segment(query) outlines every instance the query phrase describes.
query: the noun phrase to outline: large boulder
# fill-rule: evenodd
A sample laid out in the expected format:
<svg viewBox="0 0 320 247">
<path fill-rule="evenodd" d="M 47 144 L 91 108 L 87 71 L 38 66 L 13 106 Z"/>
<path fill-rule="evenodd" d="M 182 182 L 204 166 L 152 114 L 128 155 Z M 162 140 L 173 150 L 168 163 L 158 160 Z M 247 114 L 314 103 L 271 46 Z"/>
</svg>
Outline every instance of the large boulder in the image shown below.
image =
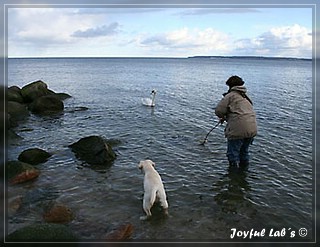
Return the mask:
<svg viewBox="0 0 320 247">
<path fill-rule="evenodd" d="M 46 162 L 49 157 L 51 157 L 51 154 L 41 149 L 37 148 L 31 148 L 26 150 L 25 150 L 19 155 L 18 160 L 32 165 L 38 165 L 38 164 Z"/>
<path fill-rule="evenodd" d="M 17 121 L 25 119 L 28 115 L 29 117 L 29 112 L 26 106 L 20 103 L 13 101 L 8 101 L 7 104 L 7 113 L 10 114 L 11 121 Z"/>
<path fill-rule="evenodd" d="M 77 142 L 70 145 L 69 146 L 79 159 L 83 160 L 89 164 L 92 165 L 111 165 L 116 158 L 116 155 L 112 148 L 102 137 L 98 136 L 90 136 L 81 139 Z"/>
<path fill-rule="evenodd" d="M 7 100 L 10 101 L 14 101 L 20 103 L 24 103 L 24 101 L 21 93 L 21 89 L 19 87 L 15 86 L 12 86 L 8 88 L 7 93 Z"/>
<path fill-rule="evenodd" d="M 77 241 L 77 237 L 67 226 L 59 224 L 49 223 L 34 223 L 34 224 L 21 228 L 8 235 L 7 242 L 27 242 L 31 241 L 34 242 L 43 241 L 41 242 L 48 241 L 53 242 L 57 241 L 66 242 L 73 242 Z"/>
<path fill-rule="evenodd" d="M 47 84 L 40 80 L 33 82 L 21 88 L 21 94 L 24 100 L 24 102 L 29 103 L 42 96 L 52 94 L 52 92 L 48 90 Z"/>
<path fill-rule="evenodd" d="M 64 110 L 64 105 L 62 101 L 57 96 L 53 95 L 49 95 L 47 96 L 43 96 L 36 99 L 29 105 L 29 110 L 34 113 L 37 114 L 48 114 L 60 112 Z"/>
<path fill-rule="evenodd" d="M 8 93 L 10 91 L 10 94 L 9 94 L 13 101 L 18 101 L 13 99 L 17 98 L 18 100 L 19 94 L 23 97 L 23 102 L 28 103 L 30 103 L 41 97 L 50 95 L 53 96 L 57 96 L 55 97 L 61 100 L 61 101 L 71 97 L 69 94 L 65 93 L 57 93 L 49 89 L 46 83 L 40 80 L 36 81 L 26 85 L 20 89 L 18 87 L 14 86 L 8 89 Z"/>
<path fill-rule="evenodd" d="M 40 171 L 31 165 L 20 161 L 8 161 L 6 164 L 6 169 L 8 180 L 10 184 L 16 184 L 26 182 L 34 179 L 38 177 L 40 173 Z"/>
</svg>

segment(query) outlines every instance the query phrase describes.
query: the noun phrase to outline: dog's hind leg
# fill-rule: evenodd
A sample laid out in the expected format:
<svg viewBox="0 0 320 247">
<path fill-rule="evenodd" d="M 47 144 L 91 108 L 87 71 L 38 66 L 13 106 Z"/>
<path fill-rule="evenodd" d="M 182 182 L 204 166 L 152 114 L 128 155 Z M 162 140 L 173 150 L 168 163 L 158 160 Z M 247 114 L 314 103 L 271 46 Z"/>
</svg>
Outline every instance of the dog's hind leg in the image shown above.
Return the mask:
<svg viewBox="0 0 320 247">
<path fill-rule="evenodd" d="M 147 217 L 151 217 L 152 213 L 151 215 L 151 208 L 152 204 L 151 206 L 150 202 L 145 202 L 144 200 L 143 204 L 143 208 L 147 216 Z"/>
<path fill-rule="evenodd" d="M 144 202 L 143 205 L 143 209 L 146 214 L 146 215 L 140 217 L 140 220 L 146 220 L 150 218 L 152 214 L 151 213 L 150 209 L 151 209 L 149 205 L 146 205 Z"/>
<path fill-rule="evenodd" d="M 164 191 L 158 191 L 158 197 L 161 205 L 164 211 L 165 215 L 168 215 L 168 203 L 166 199 L 166 195 Z"/>
<path fill-rule="evenodd" d="M 151 194 L 151 195 L 148 193 L 145 193 L 143 201 L 143 209 L 146 214 L 146 216 L 141 216 L 140 218 L 141 220 L 145 220 L 151 217 L 152 216 L 151 209 L 156 198 L 156 194 L 154 193 Z M 149 197 L 148 195 L 149 194 Z"/>
</svg>

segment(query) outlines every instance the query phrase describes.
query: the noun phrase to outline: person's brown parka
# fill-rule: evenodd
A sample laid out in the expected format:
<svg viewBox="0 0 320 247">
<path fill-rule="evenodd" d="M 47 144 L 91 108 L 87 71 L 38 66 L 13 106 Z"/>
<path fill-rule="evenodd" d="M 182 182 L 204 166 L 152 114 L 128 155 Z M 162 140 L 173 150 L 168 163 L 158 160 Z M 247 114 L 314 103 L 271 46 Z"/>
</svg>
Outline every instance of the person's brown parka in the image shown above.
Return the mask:
<svg viewBox="0 0 320 247">
<path fill-rule="evenodd" d="M 215 109 L 215 113 L 218 117 L 227 121 L 227 124 L 225 130 L 225 137 L 229 139 L 235 139 L 250 138 L 256 136 L 257 130 L 256 116 L 251 102 L 245 96 L 247 89 L 243 86 L 233 86 L 230 90 L 218 104 Z"/>
</svg>

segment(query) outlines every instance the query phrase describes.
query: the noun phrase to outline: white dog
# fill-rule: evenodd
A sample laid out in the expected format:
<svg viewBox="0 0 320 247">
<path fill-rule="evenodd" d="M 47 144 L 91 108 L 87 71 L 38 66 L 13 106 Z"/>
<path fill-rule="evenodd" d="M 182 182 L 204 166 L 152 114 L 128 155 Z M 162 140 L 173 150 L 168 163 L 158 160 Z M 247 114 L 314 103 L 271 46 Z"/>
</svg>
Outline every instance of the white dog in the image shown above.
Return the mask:
<svg viewBox="0 0 320 247">
<path fill-rule="evenodd" d="M 144 173 L 144 189 L 143 208 L 146 214 L 146 216 L 141 216 L 140 218 L 141 220 L 145 220 L 151 217 L 151 211 L 150 211 L 156 199 L 159 200 L 162 207 L 163 208 L 166 215 L 168 214 L 168 203 L 167 203 L 165 190 L 160 176 L 156 170 L 154 169 L 155 164 L 153 161 L 149 160 L 144 160 L 139 162 L 138 168 L 142 170 Z"/>
</svg>

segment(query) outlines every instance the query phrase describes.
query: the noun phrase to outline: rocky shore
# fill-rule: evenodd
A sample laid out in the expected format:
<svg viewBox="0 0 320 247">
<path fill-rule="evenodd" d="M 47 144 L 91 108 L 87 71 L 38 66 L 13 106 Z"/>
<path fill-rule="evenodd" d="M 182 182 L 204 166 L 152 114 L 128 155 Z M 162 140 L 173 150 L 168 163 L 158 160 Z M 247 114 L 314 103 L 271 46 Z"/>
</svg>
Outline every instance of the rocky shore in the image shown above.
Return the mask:
<svg viewBox="0 0 320 247">
<path fill-rule="evenodd" d="M 57 93 L 49 89 L 47 84 L 40 80 L 28 84 L 21 88 L 14 86 L 8 88 L 6 96 L 7 110 L 5 114 L 6 119 L 7 141 L 9 145 L 12 139 L 19 137 L 14 131 L 15 127 L 27 120 L 31 113 L 40 116 L 45 116 L 55 114 L 63 114 L 64 108 L 64 101 L 72 96 L 66 93 Z M 76 216 L 68 206 L 57 202 L 55 197 L 51 197 L 45 189 L 38 189 L 35 193 L 32 198 L 50 198 L 40 205 L 43 213 L 42 222 L 34 222 L 11 233 L 6 238 L 7 241 L 19 242 L 56 241 L 76 242 L 81 241 L 81 236 L 77 236 L 72 230 L 68 228 L 68 224 L 73 221 Z M 31 183 L 41 176 L 41 169 L 36 166 L 48 161 L 53 154 L 50 153 L 37 147 L 32 147 L 20 153 L 16 160 L 12 160 L 6 161 L 5 166 L 7 186 L 18 186 L 25 183 Z M 75 153 L 75 157 L 93 166 L 111 166 L 116 158 L 116 154 L 112 148 L 114 143 L 99 136 L 92 135 L 82 138 L 76 142 L 69 144 L 69 148 Z M 111 232 L 106 232 L 105 236 L 103 237 L 105 241 L 130 239 L 133 232 L 133 227 L 130 223 L 121 224 Z M 15 216 L 29 199 L 28 195 L 17 196 L 8 200 L 8 211 L 10 216 Z M 89 108 L 83 107 L 78 107 L 74 110 L 86 110 Z"/>
</svg>

